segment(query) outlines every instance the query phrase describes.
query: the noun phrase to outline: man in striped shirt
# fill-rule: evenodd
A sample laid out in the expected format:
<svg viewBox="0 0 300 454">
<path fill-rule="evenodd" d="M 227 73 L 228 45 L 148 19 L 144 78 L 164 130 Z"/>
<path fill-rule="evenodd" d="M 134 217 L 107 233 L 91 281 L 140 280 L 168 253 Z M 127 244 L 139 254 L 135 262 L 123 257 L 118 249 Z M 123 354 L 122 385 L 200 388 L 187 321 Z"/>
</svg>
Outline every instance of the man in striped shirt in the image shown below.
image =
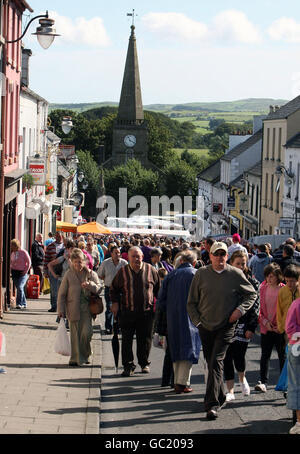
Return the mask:
<svg viewBox="0 0 300 454">
<path fill-rule="evenodd" d="M 63 239 L 63 235 L 58 231 L 55 235 L 55 241 L 49 244 L 46 249 L 45 253 L 44 264 L 44 276 L 49 278 L 50 284 L 50 299 L 51 307 L 47 312 L 56 312 L 57 308 L 58 281 L 48 270 L 48 263 L 55 259 L 59 253 L 64 247 Z"/>
<path fill-rule="evenodd" d="M 122 375 L 126 377 L 133 375 L 135 369 L 134 358 L 132 348 L 134 334 L 136 334 L 137 352 L 137 357 L 142 373 L 150 373 L 148 357 L 149 358 L 152 342 L 154 315 L 154 297 L 157 297 L 160 285 L 160 281 L 158 273 L 153 266 L 147 263 L 143 262 L 143 253 L 139 247 L 133 247 L 129 249 L 128 257 L 129 264 L 121 268 L 117 273 L 112 282 L 110 289 L 110 296 L 112 303 L 111 310 L 115 317 L 118 315 L 122 336 L 122 362 L 124 369 Z"/>
</svg>

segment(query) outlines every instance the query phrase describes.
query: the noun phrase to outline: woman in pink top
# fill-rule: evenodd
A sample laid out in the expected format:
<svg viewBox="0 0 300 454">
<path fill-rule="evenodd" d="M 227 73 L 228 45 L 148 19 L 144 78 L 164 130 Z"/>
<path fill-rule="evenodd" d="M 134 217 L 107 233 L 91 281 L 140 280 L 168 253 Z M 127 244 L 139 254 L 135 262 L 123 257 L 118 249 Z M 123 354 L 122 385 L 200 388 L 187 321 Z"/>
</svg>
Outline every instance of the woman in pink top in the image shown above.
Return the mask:
<svg viewBox="0 0 300 454">
<path fill-rule="evenodd" d="M 284 333 L 280 334 L 277 328 L 277 322 L 276 318 L 277 310 L 277 300 L 279 289 L 285 285 L 282 283 L 283 277 L 279 264 L 271 263 L 264 268 L 265 281 L 263 281 L 260 287 L 260 306 L 259 321 L 261 337 L 261 348 L 260 371 L 260 379 L 254 389 L 261 392 L 266 392 L 267 388 L 269 366 L 270 358 L 275 345 L 279 360 L 280 371 L 282 370 L 285 360 L 285 342 Z"/>
<path fill-rule="evenodd" d="M 288 364 L 287 368 L 288 380 L 287 408 L 288 408 L 296 412 L 296 416 L 297 418 L 296 423 L 289 431 L 290 434 L 300 434 L 300 297 L 293 302 L 288 310 L 286 319 L 285 328 L 289 341 L 288 354 Z"/>
<path fill-rule="evenodd" d="M 31 266 L 31 260 L 29 255 L 26 250 L 21 249 L 19 240 L 13 239 L 11 242 L 11 250 L 10 265 L 12 276 L 13 282 L 16 288 L 17 293 L 16 304 L 16 309 L 26 309 L 27 303 L 24 291 L 24 287 L 28 279 L 28 272 Z"/>
</svg>

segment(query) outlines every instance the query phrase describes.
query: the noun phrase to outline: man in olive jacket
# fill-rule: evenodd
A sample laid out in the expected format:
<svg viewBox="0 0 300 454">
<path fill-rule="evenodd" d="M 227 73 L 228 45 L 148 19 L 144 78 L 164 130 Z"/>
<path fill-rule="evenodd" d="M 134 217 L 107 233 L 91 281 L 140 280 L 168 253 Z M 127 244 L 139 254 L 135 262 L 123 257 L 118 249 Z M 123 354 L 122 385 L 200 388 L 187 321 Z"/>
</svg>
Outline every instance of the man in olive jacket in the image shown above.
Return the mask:
<svg viewBox="0 0 300 454">
<path fill-rule="evenodd" d="M 218 412 L 224 404 L 226 399 L 223 382 L 223 361 L 228 347 L 232 340 L 236 323 L 250 308 L 254 303 L 257 296 L 256 291 L 246 278 L 242 271 L 227 264 L 228 257 L 226 244 L 221 242 L 215 242 L 211 248 L 210 253 L 211 264 L 198 270 L 193 279 L 188 296 L 187 310 L 193 324 L 198 327 L 204 354 L 208 369 L 208 375 L 206 393 L 204 401 L 207 418 L 211 420 L 218 418 Z"/>
</svg>

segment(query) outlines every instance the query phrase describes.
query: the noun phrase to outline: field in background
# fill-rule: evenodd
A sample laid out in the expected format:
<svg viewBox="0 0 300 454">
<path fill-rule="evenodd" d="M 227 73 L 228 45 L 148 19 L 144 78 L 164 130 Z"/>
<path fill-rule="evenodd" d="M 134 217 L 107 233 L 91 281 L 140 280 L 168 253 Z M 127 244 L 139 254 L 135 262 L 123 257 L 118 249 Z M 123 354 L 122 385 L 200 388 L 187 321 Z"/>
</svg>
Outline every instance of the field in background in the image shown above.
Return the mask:
<svg viewBox="0 0 300 454">
<path fill-rule="evenodd" d="M 208 149 L 189 149 L 188 147 L 187 151 L 191 153 L 195 154 L 200 157 L 208 157 Z M 187 149 L 185 148 L 183 149 L 179 148 L 174 148 L 173 150 L 180 155 Z"/>
</svg>

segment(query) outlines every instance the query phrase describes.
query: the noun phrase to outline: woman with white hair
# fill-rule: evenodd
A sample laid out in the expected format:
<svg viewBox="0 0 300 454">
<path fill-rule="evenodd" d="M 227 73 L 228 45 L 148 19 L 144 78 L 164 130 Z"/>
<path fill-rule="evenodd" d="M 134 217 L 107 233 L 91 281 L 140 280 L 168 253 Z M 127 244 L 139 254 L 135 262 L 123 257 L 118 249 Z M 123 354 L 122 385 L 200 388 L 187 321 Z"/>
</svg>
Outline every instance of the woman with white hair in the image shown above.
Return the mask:
<svg viewBox="0 0 300 454">
<path fill-rule="evenodd" d="M 86 264 L 85 256 L 81 249 L 75 248 L 71 254 L 71 267 L 66 273 L 59 288 L 58 299 L 58 314 L 60 318 L 68 317 L 70 329 L 71 351 L 71 357 L 69 363 L 70 366 L 80 366 L 83 364 L 88 364 L 91 353 L 91 341 L 93 332 L 92 327 L 92 316 L 89 309 L 89 298 L 91 294 L 99 294 L 101 290 L 101 285 L 97 274 L 93 271 L 88 269 Z"/>
</svg>

